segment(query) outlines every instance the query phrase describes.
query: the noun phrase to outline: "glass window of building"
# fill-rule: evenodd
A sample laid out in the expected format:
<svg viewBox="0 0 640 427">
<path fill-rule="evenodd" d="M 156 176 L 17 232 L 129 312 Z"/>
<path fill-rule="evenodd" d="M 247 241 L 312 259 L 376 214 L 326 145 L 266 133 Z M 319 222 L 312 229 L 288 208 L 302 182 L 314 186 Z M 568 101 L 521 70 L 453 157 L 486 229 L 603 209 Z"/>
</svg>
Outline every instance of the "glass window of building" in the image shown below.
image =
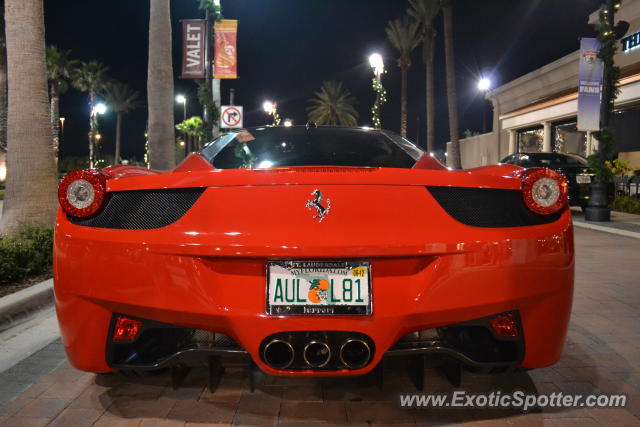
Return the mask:
<svg viewBox="0 0 640 427">
<path fill-rule="evenodd" d="M 629 152 L 640 151 L 640 106 L 635 106 L 621 110 L 615 110 L 611 120 L 611 125 L 616 143 L 615 148 L 617 152 Z"/>
<path fill-rule="evenodd" d="M 574 121 L 558 124 L 554 125 L 554 140 L 553 150 L 554 152 L 578 154 L 584 157 L 587 152 L 587 137 L 586 132 L 577 130 L 577 123 Z"/>
<path fill-rule="evenodd" d="M 541 152 L 543 147 L 543 127 L 542 127 L 532 129 L 518 131 L 518 152 L 529 153 L 534 153 Z"/>
</svg>

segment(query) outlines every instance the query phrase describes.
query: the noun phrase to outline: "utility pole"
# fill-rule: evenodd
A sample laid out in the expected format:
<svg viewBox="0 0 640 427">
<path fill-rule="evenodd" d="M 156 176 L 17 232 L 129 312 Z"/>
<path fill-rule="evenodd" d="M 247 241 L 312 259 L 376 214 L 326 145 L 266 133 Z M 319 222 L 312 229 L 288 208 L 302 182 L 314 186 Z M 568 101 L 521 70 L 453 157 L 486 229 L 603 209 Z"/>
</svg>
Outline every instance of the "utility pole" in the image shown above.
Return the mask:
<svg viewBox="0 0 640 427">
<path fill-rule="evenodd" d="M 210 13 L 208 7 L 205 12 L 206 33 L 205 54 L 205 76 L 206 88 L 210 87 L 211 81 L 212 71 L 212 58 L 211 51 L 213 36 L 213 27 L 210 21 Z M 203 117 L 205 124 L 210 124 L 210 112 L 206 102 L 203 107 Z"/>
<path fill-rule="evenodd" d="M 217 110 L 219 113 L 221 106 L 221 90 L 220 79 L 213 78 L 213 74 L 215 73 L 215 64 L 213 64 L 213 61 L 210 61 L 212 72 L 208 74 L 208 78 L 212 79 L 211 85 L 213 100 Z M 215 139 L 219 135 L 220 125 L 215 117 L 211 117 L 211 123 L 217 123 L 212 126 L 212 137 Z M 213 0 L 214 5 L 218 11 L 221 7 L 221 0 Z M 212 32 L 211 40 L 214 40 L 215 32 Z"/>
</svg>

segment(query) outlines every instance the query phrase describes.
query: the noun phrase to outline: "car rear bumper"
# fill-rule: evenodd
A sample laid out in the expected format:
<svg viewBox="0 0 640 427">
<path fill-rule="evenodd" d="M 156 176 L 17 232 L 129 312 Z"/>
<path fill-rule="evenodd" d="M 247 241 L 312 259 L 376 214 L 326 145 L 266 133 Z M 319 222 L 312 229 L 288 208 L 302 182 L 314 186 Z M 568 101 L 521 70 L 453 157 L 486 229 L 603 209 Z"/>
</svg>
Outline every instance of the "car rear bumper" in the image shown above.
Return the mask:
<svg viewBox="0 0 640 427">
<path fill-rule="evenodd" d="M 203 244 L 170 244 L 171 227 L 148 234 L 126 230 L 103 230 L 73 225 L 60 212 L 56 227 L 54 264 L 56 306 L 64 344 L 71 364 L 85 371 L 102 372 L 117 369 L 107 359 L 110 326 L 114 313 L 165 323 L 186 328 L 211 331 L 231 337 L 265 373 L 276 375 L 360 375 L 371 371 L 385 355 L 393 354 L 402 337 L 414 332 L 483 318 L 512 310 L 520 314 L 524 353 L 514 364 L 527 368 L 543 367 L 554 363 L 560 356 L 570 316 L 574 277 L 573 236 L 570 215 L 567 209 L 558 221 L 545 225 L 505 229 L 479 230 L 450 221 L 448 238 L 421 244 L 403 244 L 401 252 L 388 243 L 377 246 L 370 244 L 348 249 L 305 246 L 304 256 L 294 250 L 288 258 L 286 248 L 220 247 L 213 242 L 205 249 Z M 265 313 L 265 264 L 271 259 L 337 259 L 342 252 L 371 262 L 373 314 L 369 316 L 270 316 Z M 371 363 L 360 369 L 314 370 L 274 369 L 264 362 L 260 349 L 264 339 L 273 334 L 300 331 L 348 331 L 366 335 L 376 344 Z"/>
</svg>

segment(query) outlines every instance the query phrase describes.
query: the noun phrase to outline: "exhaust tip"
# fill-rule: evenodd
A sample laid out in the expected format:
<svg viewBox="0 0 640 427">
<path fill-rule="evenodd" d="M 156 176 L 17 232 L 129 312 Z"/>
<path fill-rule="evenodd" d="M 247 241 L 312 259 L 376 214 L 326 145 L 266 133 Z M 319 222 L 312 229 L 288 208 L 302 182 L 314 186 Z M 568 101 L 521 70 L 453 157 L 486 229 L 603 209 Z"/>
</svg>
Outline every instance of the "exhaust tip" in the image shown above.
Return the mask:
<svg viewBox="0 0 640 427">
<path fill-rule="evenodd" d="M 331 358 L 331 351 L 329 347 L 325 342 L 312 340 L 304 347 L 303 354 L 304 361 L 310 366 L 316 368 L 320 368 L 326 366 L 329 362 Z"/>
<path fill-rule="evenodd" d="M 294 350 L 291 344 L 285 341 L 277 339 L 274 339 L 265 345 L 263 352 L 263 358 L 268 365 L 276 369 L 285 369 L 293 363 L 294 359 Z"/>
<path fill-rule="evenodd" d="M 340 361 L 350 369 L 356 369 L 364 367 L 369 362 L 371 355 L 371 351 L 369 345 L 364 341 L 360 339 L 349 339 L 344 342 L 340 348 Z"/>
</svg>

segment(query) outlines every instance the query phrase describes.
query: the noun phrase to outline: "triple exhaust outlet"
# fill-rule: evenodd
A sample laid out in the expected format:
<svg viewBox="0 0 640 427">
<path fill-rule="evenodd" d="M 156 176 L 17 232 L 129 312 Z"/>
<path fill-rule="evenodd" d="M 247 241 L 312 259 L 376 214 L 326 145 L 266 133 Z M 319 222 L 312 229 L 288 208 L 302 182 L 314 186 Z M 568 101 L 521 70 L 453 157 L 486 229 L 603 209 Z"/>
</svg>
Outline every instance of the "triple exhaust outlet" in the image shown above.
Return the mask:
<svg viewBox="0 0 640 427">
<path fill-rule="evenodd" d="M 370 361 L 371 355 L 371 350 L 366 341 L 358 338 L 348 338 L 341 343 L 338 348 L 334 348 L 337 352 L 339 363 L 333 360 L 333 364 L 337 365 L 336 368 L 341 367 L 345 367 L 349 369 L 356 369 L 364 367 Z M 264 361 L 270 366 L 276 369 L 287 369 L 293 364 L 296 359 L 296 353 L 293 346 L 289 341 L 282 339 L 273 339 L 264 346 L 263 353 Z M 313 369 L 318 369 L 327 367 L 332 360 L 333 354 L 331 347 L 325 341 L 312 339 L 307 341 L 302 348 L 301 357 L 300 359 L 304 361 L 304 366 Z"/>
</svg>

